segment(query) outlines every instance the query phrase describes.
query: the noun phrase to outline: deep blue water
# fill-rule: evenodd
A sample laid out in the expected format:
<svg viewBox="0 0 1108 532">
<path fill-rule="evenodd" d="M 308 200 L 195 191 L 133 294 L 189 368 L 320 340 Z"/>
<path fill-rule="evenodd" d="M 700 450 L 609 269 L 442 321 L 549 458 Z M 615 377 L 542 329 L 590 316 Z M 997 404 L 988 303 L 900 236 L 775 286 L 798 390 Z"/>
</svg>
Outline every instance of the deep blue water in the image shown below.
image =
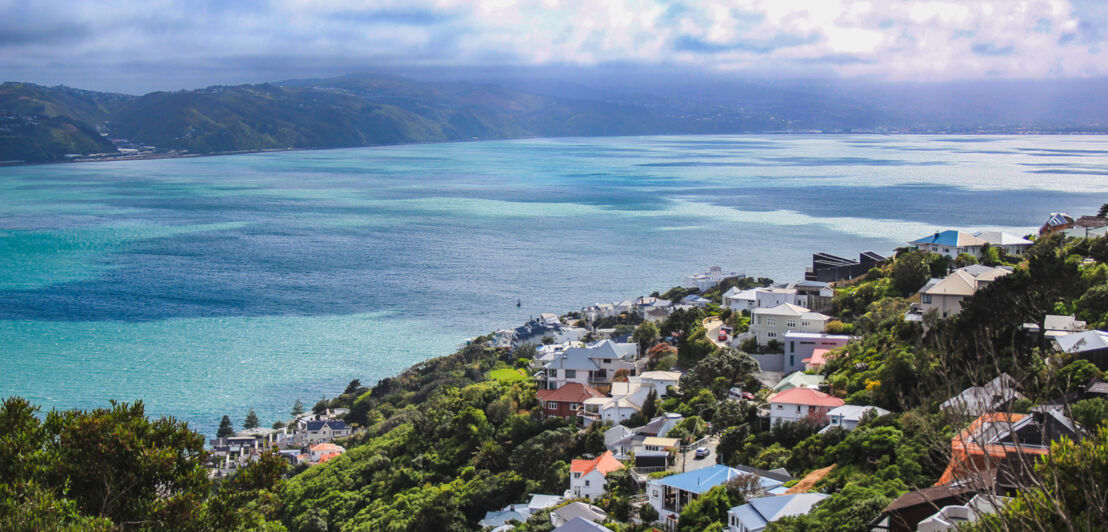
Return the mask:
<svg viewBox="0 0 1108 532">
<path fill-rule="evenodd" d="M 712 264 L 781 280 L 799 279 L 814 250 L 853 255 L 864 248 L 883 252 L 940 228 L 997 228 L 1022 234 L 1033 231 L 1053 210 L 1085 215 L 1108 200 L 1108 137 L 778 136 L 703 136 L 503 141 L 258 154 L 204 158 L 2 168 L 0 180 L 0 395 L 23 395 L 48 408 L 94 407 L 115 400 L 145 399 L 151 413 L 177 415 L 210 434 L 224 412 L 240 423 L 248 407 L 255 407 L 266 424 L 280 419 L 297 396 L 307 403 L 338 392 L 353 377 L 369 384 L 428 357 L 446 354 L 467 337 L 517 324 L 532 315 L 663 290 Z"/>
</svg>

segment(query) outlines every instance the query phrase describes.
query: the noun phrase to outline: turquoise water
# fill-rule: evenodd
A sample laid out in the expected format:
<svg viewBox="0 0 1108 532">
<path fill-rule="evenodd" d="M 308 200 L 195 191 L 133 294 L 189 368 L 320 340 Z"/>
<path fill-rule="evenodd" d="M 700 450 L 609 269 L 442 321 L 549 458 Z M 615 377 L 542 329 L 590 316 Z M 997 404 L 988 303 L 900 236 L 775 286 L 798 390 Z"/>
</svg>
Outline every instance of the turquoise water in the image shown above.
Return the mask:
<svg viewBox="0 0 1108 532">
<path fill-rule="evenodd" d="M 429 357 L 447 354 L 467 337 L 518 324 L 534 313 L 572 309 L 670 287 L 712 264 L 781 280 L 800 278 L 813 250 L 852 255 L 863 249 L 885 251 L 940 228 L 999 229 L 1022 234 L 1034 231 L 1052 210 L 1088 214 L 1108 199 L 1108 137 L 778 136 L 703 136 L 582 139 L 542 139 L 275 153 L 219 157 L 3 168 L 0 176 L 0 395 L 22 395 L 48 408 L 94 407 L 118 400 L 144 399 L 152 413 L 174 415 L 211 434 L 224 412 L 239 423 L 251 406 L 267 424 L 280 419 L 297 397 L 308 403 L 338 392 L 353 377 L 371 383 Z"/>
</svg>

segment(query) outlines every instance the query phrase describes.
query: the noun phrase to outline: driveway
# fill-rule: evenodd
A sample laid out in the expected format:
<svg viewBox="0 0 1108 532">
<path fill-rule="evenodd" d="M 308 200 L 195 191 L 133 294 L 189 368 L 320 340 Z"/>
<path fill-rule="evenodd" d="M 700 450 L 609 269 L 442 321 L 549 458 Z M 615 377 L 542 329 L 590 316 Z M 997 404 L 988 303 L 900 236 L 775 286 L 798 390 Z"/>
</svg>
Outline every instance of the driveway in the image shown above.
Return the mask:
<svg viewBox="0 0 1108 532">
<path fill-rule="evenodd" d="M 718 340 L 719 329 L 723 326 L 723 322 L 717 317 L 710 317 L 703 320 L 702 324 L 706 330 L 706 335 L 709 340 L 719 347 L 730 347 L 726 341 L 722 342 Z"/>
<path fill-rule="evenodd" d="M 684 454 L 679 454 L 672 469 L 679 473 L 683 471 L 693 471 L 713 466 L 717 463 L 717 458 L 716 449 L 719 443 L 718 437 L 712 436 L 701 446 L 707 447 L 710 451 L 708 456 L 700 459 L 695 459 L 695 448 L 690 448 Z"/>
</svg>

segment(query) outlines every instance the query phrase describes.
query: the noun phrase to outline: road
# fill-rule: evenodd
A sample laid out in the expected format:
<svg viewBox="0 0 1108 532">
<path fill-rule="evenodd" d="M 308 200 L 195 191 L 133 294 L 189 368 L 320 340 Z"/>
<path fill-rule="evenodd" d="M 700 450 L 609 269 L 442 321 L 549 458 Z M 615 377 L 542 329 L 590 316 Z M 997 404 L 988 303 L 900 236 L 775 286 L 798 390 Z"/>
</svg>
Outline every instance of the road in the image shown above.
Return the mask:
<svg viewBox="0 0 1108 532">
<path fill-rule="evenodd" d="M 695 459 L 695 448 L 691 448 L 682 455 L 679 454 L 672 468 L 677 472 L 688 471 L 693 471 L 713 466 L 717 463 L 716 449 L 719 443 L 718 437 L 712 436 L 701 446 L 709 448 L 710 453 L 706 458 Z"/>
<path fill-rule="evenodd" d="M 703 320 L 702 324 L 706 330 L 706 335 L 709 340 L 719 347 L 730 347 L 726 341 L 722 342 L 718 340 L 719 329 L 723 326 L 723 322 L 717 317 L 710 317 Z"/>
</svg>

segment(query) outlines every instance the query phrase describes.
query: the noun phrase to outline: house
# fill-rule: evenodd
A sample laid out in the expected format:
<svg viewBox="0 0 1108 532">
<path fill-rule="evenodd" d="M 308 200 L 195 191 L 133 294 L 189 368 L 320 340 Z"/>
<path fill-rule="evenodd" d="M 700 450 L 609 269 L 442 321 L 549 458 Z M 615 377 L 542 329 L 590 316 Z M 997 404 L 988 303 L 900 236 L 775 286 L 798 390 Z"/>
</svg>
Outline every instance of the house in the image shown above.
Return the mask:
<svg viewBox="0 0 1108 532">
<path fill-rule="evenodd" d="M 309 447 L 309 451 L 310 461 L 315 464 L 323 463 L 346 452 L 344 447 L 330 443 L 319 443 Z"/>
<path fill-rule="evenodd" d="M 757 482 L 759 491 L 764 494 L 773 495 L 781 495 L 788 491 L 784 484 L 797 479 L 789 474 L 785 469 L 781 468 L 773 470 L 766 470 L 744 465 L 739 465 L 734 468 Z"/>
<path fill-rule="evenodd" d="M 806 307 L 814 311 L 820 312 L 830 310 L 835 291 L 829 283 L 810 280 L 803 280 L 786 285 L 786 287 L 796 291 L 797 297 L 798 305 Z"/>
<path fill-rule="evenodd" d="M 570 382 L 554 390 L 546 389 L 536 391 L 536 397 L 540 405 L 543 418 L 556 417 L 571 419 L 577 417 L 579 412 L 586 400 L 605 396 L 598 391 L 578 382 Z"/>
<path fill-rule="evenodd" d="M 776 384 L 771 391 L 774 393 L 778 393 L 795 388 L 801 388 L 818 389 L 821 384 L 825 381 L 825 376 L 817 374 L 809 374 L 797 371 L 788 375 Z"/>
<path fill-rule="evenodd" d="M 721 266 L 711 266 L 708 272 L 701 273 L 690 275 L 686 278 L 683 286 L 687 288 L 697 288 L 700 292 L 704 292 L 713 288 L 719 284 L 724 279 L 745 277 L 745 275 L 737 272 L 723 272 Z"/>
<path fill-rule="evenodd" d="M 607 513 L 598 507 L 580 502 L 573 502 L 551 511 L 550 516 L 551 524 L 556 527 L 562 526 L 575 519 L 580 519 L 591 523 L 599 521 L 603 521 L 607 519 Z"/>
<path fill-rule="evenodd" d="M 971 486 L 943 486 L 931 487 L 906 493 L 889 504 L 869 525 L 870 532 L 915 532 L 919 523 L 945 506 L 962 504 L 971 499 L 975 492 Z"/>
<path fill-rule="evenodd" d="M 516 521 L 520 523 L 526 522 L 530 514 L 526 512 L 521 513 L 520 511 L 507 509 L 499 511 L 488 511 L 482 519 L 478 522 L 478 526 L 484 529 L 505 530 L 509 530 L 513 527 L 507 526 L 512 521 Z"/>
<path fill-rule="evenodd" d="M 821 349 L 827 351 L 845 346 L 849 342 L 855 338 L 851 336 L 827 334 L 816 332 L 804 332 L 791 330 L 786 332 L 783 339 L 784 349 L 784 354 L 781 371 L 788 372 L 797 371 L 805 369 L 805 359 L 811 357 L 816 350 Z M 764 366 L 763 369 L 769 369 Z"/>
<path fill-rule="evenodd" d="M 996 513 L 1012 499 L 1007 497 L 979 493 L 963 505 L 957 504 L 944 506 L 936 513 L 920 521 L 917 527 L 918 532 L 944 532 L 962 529 L 965 524 L 976 522 L 983 516 Z"/>
<path fill-rule="evenodd" d="M 1040 236 L 1045 236 L 1074 227 L 1075 219 L 1071 216 L 1065 213 L 1050 213 L 1050 216 L 1040 229 L 1039 232 Z"/>
<path fill-rule="evenodd" d="M 702 297 L 696 294 L 690 294 L 681 299 L 681 304 L 688 305 L 699 308 L 703 308 L 711 304 L 711 300 Z"/>
<path fill-rule="evenodd" d="M 647 494 L 649 503 L 656 509 L 662 522 L 675 522 L 682 509 L 699 496 L 716 486 L 724 484 L 743 475 L 739 470 L 721 464 L 717 464 L 710 467 L 657 479 L 652 479 L 647 482 Z"/>
<path fill-rule="evenodd" d="M 746 504 L 728 509 L 728 532 L 761 532 L 768 524 L 784 517 L 808 514 L 814 506 L 830 495 L 820 493 L 801 493 L 797 494 L 753 498 Z"/>
<path fill-rule="evenodd" d="M 634 343 L 619 343 L 608 340 L 602 340 L 582 348 L 575 347 L 567 348 L 545 365 L 543 371 L 537 373 L 535 377 L 542 381 L 543 388 L 555 389 L 569 382 L 575 382 L 588 385 L 601 385 L 610 383 L 616 372 L 622 369 L 628 371 L 633 376 L 645 368 L 646 360 L 638 358 L 638 345 Z"/>
<path fill-rule="evenodd" d="M 824 282 L 834 282 L 852 279 L 864 275 L 870 270 L 883 264 L 888 259 L 872 251 L 864 251 L 860 253 L 857 261 L 822 252 L 814 253 L 812 257 L 812 266 L 806 269 L 805 280 Z"/>
<path fill-rule="evenodd" d="M 301 442 L 309 445 L 320 442 L 329 442 L 335 439 L 350 436 L 352 433 L 352 429 L 346 425 L 344 421 L 340 420 L 329 419 L 327 420 L 306 421 L 304 431 L 300 433 Z"/>
<path fill-rule="evenodd" d="M 797 387 L 775 394 L 769 399 L 770 413 L 770 426 L 785 422 L 794 422 L 807 419 L 815 420 L 821 425 L 826 424 L 826 415 L 832 409 L 846 404 L 843 400 L 833 396 L 812 389 Z"/>
<path fill-rule="evenodd" d="M 1006 373 L 1002 374 L 982 386 L 973 386 L 968 388 L 940 405 L 940 409 L 944 411 L 954 411 L 963 415 L 972 416 L 979 416 L 987 412 L 1006 409 L 1015 401 L 1025 397 L 1017 391 L 1018 383 Z"/>
<path fill-rule="evenodd" d="M 643 426 L 631 429 L 621 425 L 617 425 L 606 431 L 604 436 L 606 448 L 612 451 L 617 459 L 629 459 L 631 454 L 635 455 L 635 467 L 665 467 L 668 463 L 668 449 L 672 447 L 674 439 L 660 440 L 650 440 L 649 450 L 646 442 L 650 437 L 664 438 L 670 430 L 684 419 L 680 414 L 668 413 L 652 419 Z"/>
<path fill-rule="evenodd" d="M 986 240 L 961 231 L 947 230 L 909 242 L 909 244 L 916 247 L 920 250 L 944 255 L 953 259 L 964 252 L 976 258 L 981 258 L 983 247 L 988 244 Z"/>
<path fill-rule="evenodd" d="M 751 311 L 756 307 L 758 289 L 751 289 L 741 290 L 737 287 L 732 287 L 722 295 L 722 307 L 740 311 Z"/>
<path fill-rule="evenodd" d="M 606 476 L 611 472 L 624 469 L 624 465 L 616 459 L 611 451 L 607 451 L 595 459 L 573 459 L 570 468 L 570 487 L 567 493 L 567 498 L 582 498 L 595 499 L 604 494 L 606 486 Z"/>
<path fill-rule="evenodd" d="M 951 440 L 951 460 L 935 486 L 981 480 L 985 478 L 998 489 L 1009 491 L 1025 483 L 1032 469 L 1031 464 L 1039 457 L 1048 453 L 1050 444 L 1064 437 L 1074 440 L 1084 438 L 1084 429 L 1062 414 L 1062 408 L 1046 406 L 1033 408 L 1030 414 L 991 412 L 983 414 Z"/>
<path fill-rule="evenodd" d="M 799 295 L 796 289 L 783 286 L 768 287 L 755 289 L 756 296 L 755 307 L 760 309 L 771 308 L 786 304 L 798 306 L 806 306 L 806 298 Z"/>
<path fill-rule="evenodd" d="M 822 314 L 811 312 L 806 308 L 786 303 L 770 308 L 758 308 L 753 311 L 750 327 L 750 331 L 760 345 L 766 345 L 773 340 L 780 342 L 784 340 L 785 334 L 790 331 L 816 333 L 823 331 L 831 317 Z"/>
<path fill-rule="evenodd" d="M 580 516 L 576 516 L 553 530 L 553 532 L 612 532 L 611 529 Z"/>
<path fill-rule="evenodd" d="M 679 381 L 683 374 L 681 371 L 660 371 L 656 370 L 643 372 L 637 376 L 632 376 L 628 377 L 628 382 L 633 385 L 636 384 L 643 387 L 653 388 L 659 398 L 667 396 L 669 388 L 678 389 Z"/>
<path fill-rule="evenodd" d="M 889 411 L 875 406 L 844 405 L 831 409 L 827 414 L 829 421 L 828 425 L 820 431 L 821 433 L 836 427 L 841 427 L 847 430 L 853 430 L 867 413 L 873 411 L 878 417 L 886 415 L 890 413 Z"/>
<path fill-rule="evenodd" d="M 1085 332 L 1087 323 L 1084 321 L 1076 320 L 1074 315 L 1048 315 L 1044 315 L 1043 333 L 1046 338 L 1054 338 L 1077 332 Z"/>
<path fill-rule="evenodd" d="M 1008 255 L 1013 256 L 1022 256 L 1026 250 L 1032 246 L 1033 242 L 1018 236 L 1003 232 L 995 231 L 981 231 L 973 235 L 985 241 L 992 247 L 998 248 Z"/>
<path fill-rule="evenodd" d="M 1092 330 L 1054 337 L 1053 342 L 1056 349 L 1062 352 L 1073 354 L 1094 364 L 1103 371 L 1108 369 L 1108 331 Z"/>
<path fill-rule="evenodd" d="M 1073 226 L 1064 230 L 1067 237 L 1084 238 L 1091 238 L 1103 236 L 1108 232 L 1108 218 L 1102 218 L 1094 216 L 1082 216 L 1073 222 Z"/>
<path fill-rule="evenodd" d="M 531 498 L 527 504 L 527 510 L 532 514 L 537 513 L 556 506 L 562 503 L 565 499 L 561 496 L 555 495 L 535 494 L 531 493 Z"/>
<path fill-rule="evenodd" d="M 917 292 L 920 296 L 918 311 L 905 317 L 910 321 L 922 321 L 922 315 L 934 310 L 938 315 L 944 318 L 960 313 L 963 301 L 991 282 L 1012 272 L 1011 268 L 1001 267 L 992 267 L 981 265 L 972 265 L 955 270 L 944 279 L 932 279 Z"/>
<path fill-rule="evenodd" d="M 804 371 L 809 371 L 820 372 L 829 359 L 830 349 L 814 349 L 810 357 L 802 359 L 805 365 L 804 367 Z"/>
<path fill-rule="evenodd" d="M 611 397 L 591 398 L 586 400 L 578 414 L 583 420 L 583 424 L 587 427 L 595 422 L 607 423 L 614 425 L 628 419 L 635 414 L 641 411 L 650 389 L 638 388 L 634 393 L 625 395 L 615 395 Z"/>
</svg>

